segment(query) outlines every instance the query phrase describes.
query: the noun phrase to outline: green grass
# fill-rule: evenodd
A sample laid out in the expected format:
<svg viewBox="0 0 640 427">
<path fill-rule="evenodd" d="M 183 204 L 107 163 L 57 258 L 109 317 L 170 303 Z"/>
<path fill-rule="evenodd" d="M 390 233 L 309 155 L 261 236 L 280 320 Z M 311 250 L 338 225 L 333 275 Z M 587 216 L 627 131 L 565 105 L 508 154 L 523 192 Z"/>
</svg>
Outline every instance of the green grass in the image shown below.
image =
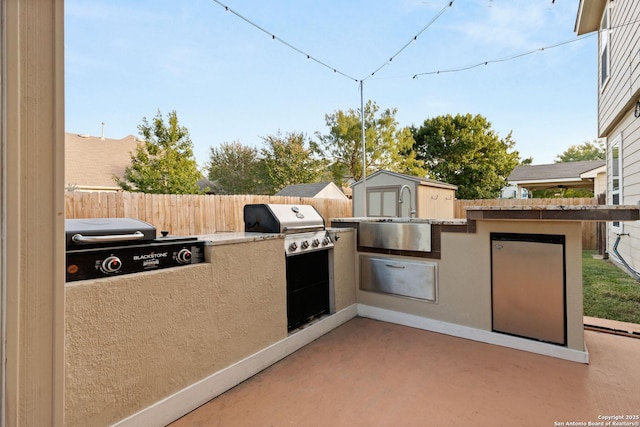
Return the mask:
<svg viewBox="0 0 640 427">
<path fill-rule="evenodd" d="M 594 317 L 640 324 L 640 281 L 636 280 L 608 260 L 599 260 L 592 257 L 595 251 L 583 251 L 583 279 L 584 301 L 584 315 Z"/>
</svg>

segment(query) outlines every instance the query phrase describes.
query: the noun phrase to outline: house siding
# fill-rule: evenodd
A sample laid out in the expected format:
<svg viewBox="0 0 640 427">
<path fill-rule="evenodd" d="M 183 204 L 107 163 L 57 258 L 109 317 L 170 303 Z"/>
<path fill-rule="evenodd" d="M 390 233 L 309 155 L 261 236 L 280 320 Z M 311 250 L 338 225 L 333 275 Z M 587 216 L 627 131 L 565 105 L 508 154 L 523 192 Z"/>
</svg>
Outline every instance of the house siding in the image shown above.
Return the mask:
<svg viewBox="0 0 640 427">
<path fill-rule="evenodd" d="M 602 89 L 598 84 L 598 135 L 607 140 L 607 203 L 612 203 L 611 188 L 612 162 L 610 149 L 613 143 L 620 137 L 621 161 L 621 195 L 620 204 L 633 205 L 640 203 L 640 119 L 634 116 L 635 103 L 640 99 L 640 38 L 636 37 L 640 30 L 640 2 L 633 0 L 618 0 L 607 2 L 610 12 L 610 24 L 611 30 L 609 38 L 610 60 L 609 79 Z M 624 235 L 619 242 L 618 251 L 625 260 L 636 270 L 640 270 L 640 224 L 636 222 L 624 222 L 621 229 Z M 609 223 L 607 230 L 607 248 L 613 259 L 618 261 L 612 251 L 620 230 L 613 228 L 613 223 Z M 598 81 L 600 81 L 601 60 L 599 45 L 598 50 Z"/>
<path fill-rule="evenodd" d="M 621 204 L 634 205 L 640 203 L 640 118 L 635 118 L 633 108 L 627 110 L 622 121 L 615 127 L 607 137 L 607 145 L 610 146 L 618 136 L 621 136 L 622 169 L 621 173 L 622 181 L 622 193 Z M 621 238 L 618 250 L 627 262 L 636 270 L 640 270 L 640 237 L 640 223 L 636 222 L 624 222 L 622 232 L 629 235 Z M 617 233 L 609 227 L 608 232 L 608 244 L 609 252 L 613 253 L 613 246 L 617 237 Z M 607 183 L 611 178 L 611 158 L 607 160 Z M 608 203 L 612 203 L 609 198 Z"/>
<path fill-rule="evenodd" d="M 610 3 L 610 24 L 612 29 L 610 33 L 609 43 L 610 55 L 610 70 L 609 79 L 602 89 L 598 88 L 599 92 L 598 109 L 598 132 L 600 137 L 608 137 L 624 115 L 628 108 L 633 106 L 640 92 L 640 38 L 636 37 L 640 30 L 640 2 L 633 0 L 618 0 Z M 598 52 L 598 70 L 600 69 L 600 46 Z M 598 80 L 600 79 L 600 72 L 598 71 Z"/>
</svg>

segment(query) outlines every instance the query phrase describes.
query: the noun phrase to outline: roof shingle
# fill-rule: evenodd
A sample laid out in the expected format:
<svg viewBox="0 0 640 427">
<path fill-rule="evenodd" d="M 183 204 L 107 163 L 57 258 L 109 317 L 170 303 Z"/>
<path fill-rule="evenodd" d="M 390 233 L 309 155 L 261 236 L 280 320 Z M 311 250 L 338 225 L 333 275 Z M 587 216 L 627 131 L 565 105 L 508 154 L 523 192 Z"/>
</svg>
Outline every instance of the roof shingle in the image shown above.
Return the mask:
<svg viewBox="0 0 640 427">
<path fill-rule="evenodd" d="M 119 140 L 66 133 L 65 138 L 65 185 L 75 187 L 79 189 L 111 189 L 115 190 L 119 188 L 113 179 L 113 174 L 122 178 L 125 168 L 131 164 L 131 153 L 135 152 L 136 147 L 140 141 L 132 135 L 127 136 Z"/>
<path fill-rule="evenodd" d="M 591 161 L 587 161 L 567 162 L 550 164 L 517 166 L 509 176 L 508 181 L 513 183 L 525 181 L 546 180 L 550 181 L 560 179 L 579 179 L 582 174 L 604 166 L 606 160 L 595 160 Z"/>
</svg>

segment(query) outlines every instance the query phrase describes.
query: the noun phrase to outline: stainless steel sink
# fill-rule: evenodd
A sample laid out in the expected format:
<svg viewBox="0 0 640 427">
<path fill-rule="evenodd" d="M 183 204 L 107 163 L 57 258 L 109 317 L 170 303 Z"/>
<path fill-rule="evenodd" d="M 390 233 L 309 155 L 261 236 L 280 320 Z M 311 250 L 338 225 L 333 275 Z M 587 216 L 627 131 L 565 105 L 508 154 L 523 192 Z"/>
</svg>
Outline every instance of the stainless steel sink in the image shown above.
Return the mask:
<svg viewBox="0 0 640 427">
<path fill-rule="evenodd" d="M 426 222 L 416 222 L 386 221 L 384 222 L 362 222 L 359 224 L 358 237 L 360 246 L 382 249 L 431 252 L 431 224 Z"/>
</svg>

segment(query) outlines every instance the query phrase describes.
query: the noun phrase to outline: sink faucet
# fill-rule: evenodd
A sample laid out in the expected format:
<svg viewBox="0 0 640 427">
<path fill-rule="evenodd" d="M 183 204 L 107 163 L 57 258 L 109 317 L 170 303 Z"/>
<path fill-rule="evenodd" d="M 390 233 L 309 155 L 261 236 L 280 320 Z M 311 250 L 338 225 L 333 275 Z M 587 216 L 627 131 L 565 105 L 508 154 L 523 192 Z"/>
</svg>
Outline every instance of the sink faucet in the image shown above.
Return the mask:
<svg viewBox="0 0 640 427">
<path fill-rule="evenodd" d="M 412 197 L 411 190 L 410 186 L 405 184 L 401 188 L 399 194 L 399 199 L 398 203 L 402 204 L 403 202 L 403 192 L 406 188 L 409 192 L 409 198 L 410 196 L 409 203 L 409 213 L 410 217 L 415 217 L 416 213 L 416 211 L 412 206 Z"/>
</svg>

